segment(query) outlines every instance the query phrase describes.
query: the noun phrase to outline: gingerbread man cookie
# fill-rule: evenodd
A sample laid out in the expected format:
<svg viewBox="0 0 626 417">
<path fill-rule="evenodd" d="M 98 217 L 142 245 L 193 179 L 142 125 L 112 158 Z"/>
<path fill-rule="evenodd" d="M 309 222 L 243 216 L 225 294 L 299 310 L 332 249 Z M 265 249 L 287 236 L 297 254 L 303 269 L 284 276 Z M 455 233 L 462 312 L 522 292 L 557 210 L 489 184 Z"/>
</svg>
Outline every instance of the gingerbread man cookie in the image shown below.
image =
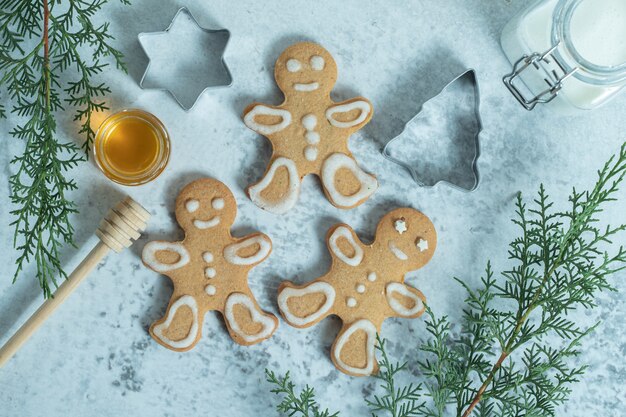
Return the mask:
<svg viewBox="0 0 626 417">
<path fill-rule="evenodd" d="M 231 337 L 239 344 L 250 345 L 260 342 L 270 337 L 279 325 L 275 316 L 260 309 L 248 285 L 247 279 L 250 269 L 267 258 L 272 248 L 271 240 L 265 234 L 257 233 L 241 238 L 232 238 L 230 229 L 236 217 L 237 205 L 233 195 L 223 183 L 213 179 L 201 179 L 188 184 L 178 195 L 175 212 L 178 223 L 185 232 L 185 239 L 180 242 L 152 241 L 145 245 L 142 255 L 143 263 L 151 269 L 167 276 L 173 281 L 174 289 L 165 317 L 152 324 L 150 334 L 159 344 L 176 351 L 185 351 L 193 348 L 200 338 L 204 316 L 207 311 L 216 310 L 222 314 Z"/>
<path fill-rule="evenodd" d="M 376 333 L 380 332 L 383 321 L 389 317 L 417 318 L 423 313 L 425 298 L 420 291 L 404 283 L 405 273 L 423 267 L 433 256 L 437 241 L 436 232 L 432 223 L 423 213 L 410 208 L 399 208 L 383 216 L 377 227 L 375 241 L 370 245 L 363 244 L 350 226 L 344 224 L 334 225 L 327 234 L 327 243 L 332 259 L 330 270 L 323 276 L 303 286 L 297 286 L 287 280 L 279 286 L 278 299 L 279 308 L 285 320 L 292 326 L 303 328 L 311 326 L 332 314 L 339 316 L 343 322 L 343 326 L 331 349 L 331 358 L 337 368 L 348 375 L 363 376 L 376 373 L 378 369 L 375 353 Z"/>
<path fill-rule="evenodd" d="M 284 213 L 293 207 L 298 199 L 302 178 L 310 173 L 320 177 L 325 196 L 338 208 L 347 209 L 360 205 L 376 191 L 378 184 L 377 179 L 360 168 L 348 148 L 348 137 L 367 124 L 372 116 L 372 104 L 361 96 L 337 104 L 329 97 L 337 78 L 337 66 L 329 52 L 319 45 L 306 41 L 288 47 L 277 60 L 275 66 L 275 80 L 286 98 L 279 107 L 254 102 L 244 110 L 243 120 L 247 127 L 267 137 L 273 145 L 273 155 L 263 179 L 247 189 L 248 195 L 257 206 L 274 213 Z"/>
</svg>

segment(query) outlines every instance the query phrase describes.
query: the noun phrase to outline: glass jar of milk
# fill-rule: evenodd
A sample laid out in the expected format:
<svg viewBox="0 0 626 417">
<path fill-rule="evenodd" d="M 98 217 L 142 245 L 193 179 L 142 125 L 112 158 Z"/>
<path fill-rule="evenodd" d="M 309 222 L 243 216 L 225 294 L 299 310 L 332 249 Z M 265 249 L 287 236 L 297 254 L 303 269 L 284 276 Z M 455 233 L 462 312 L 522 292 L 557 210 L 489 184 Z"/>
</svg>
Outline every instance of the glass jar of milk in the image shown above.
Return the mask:
<svg viewBox="0 0 626 417">
<path fill-rule="evenodd" d="M 551 107 L 566 111 L 574 109 L 593 109 L 610 100 L 626 85 L 626 0 L 538 0 L 510 21 L 503 30 L 501 41 L 503 50 L 513 65 L 513 71 L 502 79 L 508 88 L 527 110 L 532 110 L 538 103 L 550 103 Z"/>
</svg>

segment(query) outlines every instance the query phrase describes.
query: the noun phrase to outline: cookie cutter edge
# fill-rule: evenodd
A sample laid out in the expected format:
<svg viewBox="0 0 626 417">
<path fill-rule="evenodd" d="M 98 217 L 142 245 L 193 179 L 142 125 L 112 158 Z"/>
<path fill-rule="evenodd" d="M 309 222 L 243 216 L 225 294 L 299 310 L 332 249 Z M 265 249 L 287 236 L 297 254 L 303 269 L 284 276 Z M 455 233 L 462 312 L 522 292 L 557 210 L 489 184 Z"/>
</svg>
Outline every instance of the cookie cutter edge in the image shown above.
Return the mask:
<svg viewBox="0 0 626 417">
<path fill-rule="evenodd" d="M 382 150 L 383 157 L 393 162 L 407 170 L 416 184 L 421 187 L 431 188 L 436 186 L 441 183 L 455 189 L 465 192 L 472 192 L 476 190 L 480 183 L 480 175 L 478 167 L 478 159 L 481 153 L 480 142 L 480 135 L 483 129 L 483 123 L 480 114 L 480 94 L 477 75 L 474 69 L 468 68 L 450 81 L 436 94 L 423 103 L 418 111 L 406 124 L 402 132 L 387 142 Z M 425 104 L 444 93 L 447 88 L 469 74 L 474 88 L 474 113 L 477 121 L 476 132 L 474 136 L 475 150 L 474 157 L 472 163 L 472 169 L 474 176 L 474 183 L 471 188 L 466 188 L 444 179 L 439 180 L 430 185 L 424 183 L 419 179 L 416 171 L 410 164 L 393 157 L 389 153 L 389 146 L 405 132 L 407 128 L 412 122 L 420 117 Z"/>
<path fill-rule="evenodd" d="M 231 37 L 231 33 L 227 28 L 215 29 L 206 28 L 200 25 L 195 17 L 187 7 L 185 6 L 179 8 L 166 29 L 160 31 L 150 32 L 141 32 L 136 36 L 144 54 L 148 57 L 148 63 L 139 83 L 139 88 L 146 89 L 164 91 L 168 93 L 185 112 L 191 111 L 195 106 L 203 94 L 207 91 L 220 88 L 226 88 L 232 86 L 233 82 L 232 74 L 225 60 L 225 54 Z M 143 84 L 151 66 L 152 60 L 143 45 L 141 39 L 147 36 L 154 36 L 168 33 L 176 20 L 181 13 L 187 14 L 195 25 L 201 30 L 208 34 L 221 33 L 225 33 L 227 37 L 223 50 L 220 56 L 220 61 L 227 75 L 228 84 L 219 84 L 209 85 L 199 92 L 194 102 L 190 107 L 186 107 L 172 91 L 164 87 L 144 87 Z"/>
</svg>

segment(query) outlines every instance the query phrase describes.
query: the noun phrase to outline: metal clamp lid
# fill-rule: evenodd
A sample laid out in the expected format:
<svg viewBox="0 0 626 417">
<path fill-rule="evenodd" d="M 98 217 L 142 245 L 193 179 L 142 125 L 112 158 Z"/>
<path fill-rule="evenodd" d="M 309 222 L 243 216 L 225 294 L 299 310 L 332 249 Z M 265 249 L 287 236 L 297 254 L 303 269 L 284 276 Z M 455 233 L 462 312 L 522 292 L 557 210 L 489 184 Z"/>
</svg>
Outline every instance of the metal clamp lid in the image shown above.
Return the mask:
<svg viewBox="0 0 626 417">
<path fill-rule="evenodd" d="M 564 82 L 580 68 L 576 67 L 568 71 L 565 66 L 554 52 L 559 47 L 560 41 L 545 52 L 522 56 L 513 66 L 513 71 L 503 77 L 503 82 L 516 99 L 523 105 L 526 110 L 532 110 L 537 104 L 541 103 L 545 104 L 553 100 L 559 93 L 562 88 Z M 528 99 L 526 96 L 514 82 L 526 69 L 533 67 L 538 71 L 543 73 L 541 76 L 549 87 Z M 527 90 L 532 93 L 530 89 L 526 86 Z"/>
</svg>

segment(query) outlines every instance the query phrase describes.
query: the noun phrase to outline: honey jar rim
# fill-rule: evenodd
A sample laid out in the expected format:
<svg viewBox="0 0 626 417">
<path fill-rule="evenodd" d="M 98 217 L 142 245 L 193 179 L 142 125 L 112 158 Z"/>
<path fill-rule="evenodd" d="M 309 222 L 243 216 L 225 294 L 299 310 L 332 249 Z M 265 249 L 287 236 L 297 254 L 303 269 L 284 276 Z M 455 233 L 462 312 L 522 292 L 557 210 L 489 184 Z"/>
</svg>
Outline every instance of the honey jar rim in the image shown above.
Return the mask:
<svg viewBox="0 0 626 417">
<path fill-rule="evenodd" d="M 112 181 L 125 186 L 136 186 L 145 184 L 157 178 L 163 171 L 169 162 L 171 145 L 169 133 L 165 126 L 159 118 L 153 114 L 145 110 L 137 108 L 125 108 L 110 115 L 101 123 L 96 132 L 92 149 L 95 163 L 103 174 Z M 135 176 L 129 175 L 116 169 L 107 162 L 104 150 L 104 141 L 100 140 L 112 126 L 116 126 L 120 121 L 111 126 L 111 119 L 118 117 L 128 112 L 128 116 L 136 117 L 149 124 L 153 129 L 160 144 L 156 162 L 150 168 Z"/>
</svg>

